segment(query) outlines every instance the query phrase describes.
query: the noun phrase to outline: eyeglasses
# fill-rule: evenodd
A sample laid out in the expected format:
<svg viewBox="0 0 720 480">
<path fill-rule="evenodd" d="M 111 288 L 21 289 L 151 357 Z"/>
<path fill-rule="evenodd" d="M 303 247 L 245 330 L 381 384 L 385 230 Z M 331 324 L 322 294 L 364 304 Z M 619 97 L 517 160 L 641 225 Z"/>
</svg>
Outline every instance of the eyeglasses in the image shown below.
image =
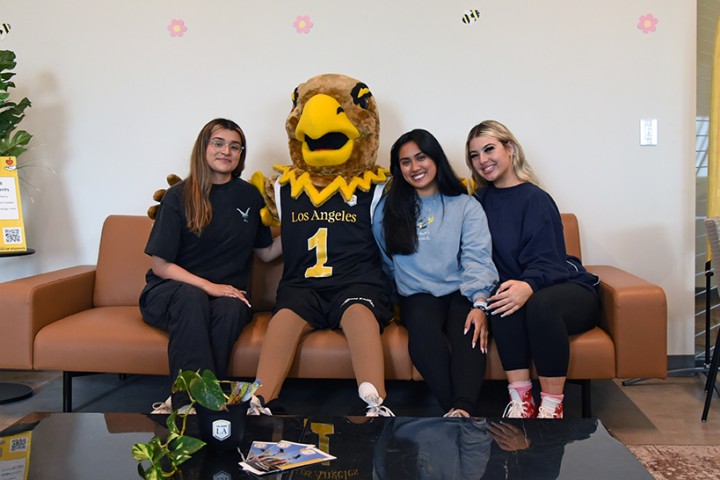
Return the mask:
<svg viewBox="0 0 720 480">
<path fill-rule="evenodd" d="M 224 149 L 228 142 L 222 139 L 218 138 L 213 138 L 208 142 L 211 146 L 217 149 Z M 245 147 L 240 145 L 238 142 L 230 142 L 229 145 L 231 152 L 240 154 L 243 151 Z"/>
</svg>

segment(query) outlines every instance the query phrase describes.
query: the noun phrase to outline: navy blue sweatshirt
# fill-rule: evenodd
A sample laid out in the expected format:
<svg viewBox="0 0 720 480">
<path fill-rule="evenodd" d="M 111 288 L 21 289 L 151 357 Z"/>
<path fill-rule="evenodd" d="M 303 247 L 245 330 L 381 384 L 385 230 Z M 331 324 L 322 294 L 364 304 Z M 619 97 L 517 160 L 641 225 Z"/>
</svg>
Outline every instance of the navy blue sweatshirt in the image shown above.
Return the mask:
<svg viewBox="0 0 720 480">
<path fill-rule="evenodd" d="M 543 288 L 563 282 L 573 282 L 596 291 L 599 279 L 586 271 L 577 258 L 566 254 L 562 221 L 558 208 L 550 195 L 534 184 L 527 182 L 508 188 L 496 188 L 491 184 L 479 190 L 475 195 L 485 210 L 492 239 L 493 260 L 498 270 L 501 283 L 513 279 L 527 282 L 535 292 Z"/>
</svg>

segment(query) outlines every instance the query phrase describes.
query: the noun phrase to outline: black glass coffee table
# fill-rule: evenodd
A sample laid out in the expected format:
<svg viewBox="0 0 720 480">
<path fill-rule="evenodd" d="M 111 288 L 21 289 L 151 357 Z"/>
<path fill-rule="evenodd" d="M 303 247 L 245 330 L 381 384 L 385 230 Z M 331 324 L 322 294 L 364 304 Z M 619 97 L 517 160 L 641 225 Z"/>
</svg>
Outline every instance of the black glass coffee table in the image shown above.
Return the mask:
<svg viewBox="0 0 720 480">
<path fill-rule="evenodd" d="M 315 444 L 338 459 L 289 471 L 279 476 L 259 477 L 278 479 L 402 479 L 429 478 L 490 479 L 500 478 L 645 479 L 653 478 L 624 446 L 612 437 L 597 419 L 533 420 L 482 419 L 456 419 L 421 417 L 374 418 L 360 417 L 330 417 L 261 416 L 248 418 L 240 450 L 246 453 L 252 440 L 275 441 L 284 440 Z M 26 471 L 30 480 L 69 478 L 77 480 L 104 478 L 109 480 L 138 478 L 137 465 L 130 453 L 133 444 L 148 441 L 153 435 L 166 433 L 165 415 L 106 413 L 29 414 L 0 434 L 0 479 L 7 471 L 19 475 Z M 222 480 L 259 478 L 239 468 L 240 453 L 233 451 L 216 454 L 206 447 L 183 465 L 183 480 L 205 479 Z M 191 416 L 187 433 L 197 435 L 197 426 L 195 416 Z M 5 461 L 12 446 L 15 450 L 13 460 Z"/>
</svg>

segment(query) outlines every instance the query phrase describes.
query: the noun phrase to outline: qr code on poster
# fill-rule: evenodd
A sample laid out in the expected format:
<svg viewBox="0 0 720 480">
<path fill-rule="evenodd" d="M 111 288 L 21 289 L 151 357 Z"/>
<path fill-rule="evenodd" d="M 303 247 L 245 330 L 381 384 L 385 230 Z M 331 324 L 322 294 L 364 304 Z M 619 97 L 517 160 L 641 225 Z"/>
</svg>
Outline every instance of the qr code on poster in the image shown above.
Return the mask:
<svg viewBox="0 0 720 480">
<path fill-rule="evenodd" d="M 16 227 L 10 228 L 3 228 L 3 236 L 5 244 L 22 244 L 22 233 L 21 229 Z"/>
<path fill-rule="evenodd" d="M 10 440 L 10 446 L 9 451 L 10 453 L 27 451 L 28 445 L 28 440 L 25 436 L 20 438 L 14 438 Z"/>
</svg>

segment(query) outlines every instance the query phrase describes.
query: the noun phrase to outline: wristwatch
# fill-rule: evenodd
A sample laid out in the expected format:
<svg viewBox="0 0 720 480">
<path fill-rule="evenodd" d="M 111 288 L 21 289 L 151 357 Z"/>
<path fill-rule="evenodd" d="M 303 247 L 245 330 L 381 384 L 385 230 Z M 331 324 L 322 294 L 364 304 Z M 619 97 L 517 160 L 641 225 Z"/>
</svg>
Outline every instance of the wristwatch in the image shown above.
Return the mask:
<svg viewBox="0 0 720 480">
<path fill-rule="evenodd" d="M 473 308 L 476 308 L 482 310 L 486 315 L 490 315 L 490 310 L 488 309 L 487 302 L 485 301 L 477 301 L 473 303 Z"/>
</svg>

